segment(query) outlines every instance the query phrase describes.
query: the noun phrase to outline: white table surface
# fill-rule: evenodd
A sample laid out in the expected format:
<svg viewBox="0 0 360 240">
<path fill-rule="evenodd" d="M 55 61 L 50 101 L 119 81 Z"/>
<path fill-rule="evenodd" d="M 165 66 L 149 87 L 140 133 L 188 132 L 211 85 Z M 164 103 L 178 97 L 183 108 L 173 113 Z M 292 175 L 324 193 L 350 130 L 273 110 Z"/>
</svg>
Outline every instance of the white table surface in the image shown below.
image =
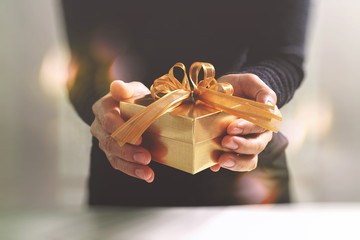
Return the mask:
<svg viewBox="0 0 360 240">
<path fill-rule="evenodd" d="M 104 208 L 54 209 L 10 210 L 0 210 L 0 239 L 8 240 L 17 239 L 55 240 L 60 239 L 73 240 L 84 239 L 186 239 L 298 239 L 304 240 L 309 239 L 360 239 L 360 203 L 319 203 L 315 204 L 307 204 L 248 206 L 211 207 L 144 208 Z"/>
</svg>

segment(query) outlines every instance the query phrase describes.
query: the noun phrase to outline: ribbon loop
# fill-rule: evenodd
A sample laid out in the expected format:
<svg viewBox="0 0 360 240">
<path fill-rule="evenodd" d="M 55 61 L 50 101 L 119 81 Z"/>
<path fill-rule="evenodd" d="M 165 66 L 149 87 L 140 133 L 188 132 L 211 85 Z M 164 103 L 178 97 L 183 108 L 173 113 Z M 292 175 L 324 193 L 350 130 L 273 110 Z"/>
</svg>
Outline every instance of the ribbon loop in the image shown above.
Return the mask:
<svg viewBox="0 0 360 240">
<path fill-rule="evenodd" d="M 194 62 L 191 66 L 189 71 L 190 81 L 186 74 L 186 69 L 183 63 L 178 62 L 171 68 L 168 73 L 155 80 L 150 89 L 152 97 L 156 101 L 140 112 L 131 118 L 112 134 L 111 136 L 117 140 L 121 147 L 127 142 L 134 145 L 138 139 L 155 120 L 163 114 L 171 111 L 185 101 L 195 97 L 194 103 L 199 100 L 212 107 L 244 119 L 264 128 L 278 133 L 279 126 L 282 119 L 280 113 L 274 114 L 274 106 L 269 105 L 238 97 L 232 96 L 234 91 L 233 86 L 229 83 L 218 83 L 215 78 L 215 69 L 211 63 Z M 181 83 L 174 75 L 174 68 L 179 68 L 183 71 L 184 75 L 183 79 Z M 204 73 L 204 77 L 200 82 L 198 78 L 201 68 Z M 191 89 L 190 82 L 194 90 Z"/>
<path fill-rule="evenodd" d="M 196 62 L 191 65 L 189 72 L 190 74 L 190 80 L 193 85 L 195 91 L 197 89 L 198 85 L 206 87 L 210 87 L 212 83 L 213 84 L 216 83 L 215 76 L 215 69 L 212 64 L 208 63 Z M 198 79 L 201 68 L 203 70 L 204 76 L 203 80 L 199 81 Z"/>
<path fill-rule="evenodd" d="M 186 70 L 185 65 L 179 62 L 178 62 L 170 69 L 168 73 L 157 79 L 154 82 L 150 89 L 151 93 L 152 96 L 154 100 L 161 98 L 163 94 L 164 95 L 178 89 L 182 89 L 190 91 L 191 90 L 188 78 L 186 74 Z M 174 76 L 174 68 L 179 68 L 183 71 L 184 75 L 182 82 L 181 84 L 178 79 Z"/>
</svg>

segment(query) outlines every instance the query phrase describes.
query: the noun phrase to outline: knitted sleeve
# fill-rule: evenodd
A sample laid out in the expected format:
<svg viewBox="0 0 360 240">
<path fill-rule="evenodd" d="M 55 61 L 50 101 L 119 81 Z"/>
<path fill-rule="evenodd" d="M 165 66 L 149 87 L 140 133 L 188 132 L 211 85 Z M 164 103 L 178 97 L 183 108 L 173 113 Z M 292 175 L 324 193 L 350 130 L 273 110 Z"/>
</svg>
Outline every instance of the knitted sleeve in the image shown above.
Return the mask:
<svg viewBox="0 0 360 240">
<path fill-rule="evenodd" d="M 249 41 L 249 48 L 245 63 L 238 72 L 243 73 L 253 73 L 260 77 L 268 86 L 274 90 L 277 95 L 278 100 L 277 104 L 280 108 L 293 97 L 295 91 L 300 85 L 304 76 L 303 66 L 304 56 L 304 45 L 309 4 L 309 0 L 276 0 L 270 1 L 272 6 L 265 6 L 257 12 L 260 14 L 266 14 L 266 17 L 261 18 L 263 22 L 255 22 L 253 26 Z"/>
</svg>

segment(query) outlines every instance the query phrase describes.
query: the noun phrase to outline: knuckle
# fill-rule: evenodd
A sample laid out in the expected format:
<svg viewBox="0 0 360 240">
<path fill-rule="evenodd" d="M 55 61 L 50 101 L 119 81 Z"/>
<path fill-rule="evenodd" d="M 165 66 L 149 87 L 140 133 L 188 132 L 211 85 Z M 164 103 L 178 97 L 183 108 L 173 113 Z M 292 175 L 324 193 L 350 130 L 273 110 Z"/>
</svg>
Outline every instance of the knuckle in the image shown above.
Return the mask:
<svg viewBox="0 0 360 240">
<path fill-rule="evenodd" d="M 249 155 L 243 158 L 238 158 L 236 162 L 236 166 L 233 168 L 237 171 L 242 172 L 246 172 L 254 170 L 257 166 L 258 162 L 258 155 L 253 155 L 251 158 Z"/>
<path fill-rule="evenodd" d="M 240 137 L 235 137 L 233 138 L 237 140 L 233 141 L 236 142 L 238 147 L 235 151 L 237 153 L 241 154 L 245 154 L 249 151 L 249 147 L 247 141 L 244 139 Z"/>
<path fill-rule="evenodd" d="M 105 131 L 110 132 L 112 123 L 112 114 L 110 113 L 106 113 L 104 116 L 102 123 L 102 126 Z"/>
<path fill-rule="evenodd" d="M 258 156 L 256 155 L 255 154 L 254 159 L 253 157 L 248 165 L 248 167 L 247 171 L 251 171 L 255 169 L 256 169 L 258 162 Z"/>
<path fill-rule="evenodd" d="M 116 158 L 112 156 L 109 156 L 108 159 L 109 161 L 111 166 L 115 169 L 119 170 L 119 167 L 118 162 Z"/>
<path fill-rule="evenodd" d="M 246 76 L 249 80 L 253 81 L 257 81 L 261 79 L 256 75 L 251 73 L 247 73 Z"/>
<path fill-rule="evenodd" d="M 243 145 L 245 144 L 238 144 L 238 147 L 235 152 L 241 154 L 247 154 L 245 153 L 249 150 Z"/>
<path fill-rule="evenodd" d="M 91 136 L 95 136 L 95 125 L 94 127 L 95 123 L 96 122 L 93 122 L 90 127 L 90 133 L 93 135 Z"/>
<path fill-rule="evenodd" d="M 277 101 L 277 96 L 275 92 L 275 91 L 270 88 L 269 89 L 269 93 L 271 97 L 275 100 L 275 104 Z"/>
<path fill-rule="evenodd" d="M 244 160 L 239 162 L 239 167 L 241 170 L 242 171 L 249 171 L 250 166 L 249 165 L 248 161 Z"/>
<path fill-rule="evenodd" d="M 269 94 L 271 95 L 269 91 L 272 90 L 266 86 L 262 86 L 257 93 L 257 97 L 260 96 L 268 96 Z"/>
<path fill-rule="evenodd" d="M 107 136 L 106 136 L 104 144 L 104 151 L 109 152 L 111 152 L 113 148 L 114 143 L 114 139 L 109 135 Z"/>
<path fill-rule="evenodd" d="M 107 151 L 105 147 L 105 145 L 101 140 L 99 143 L 99 147 L 103 152 L 107 153 Z"/>
<path fill-rule="evenodd" d="M 257 153 L 259 154 L 264 151 L 265 147 L 266 146 L 262 145 L 258 147 Z"/>
<path fill-rule="evenodd" d="M 95 114 L 93 115 L 97 115 L 97 108 L 98 102 L 95 102 L 92 106 L 92 112 Z"/>
<path fill-rule="evenodd" d="M 124 146 L 119 149 L 120 158 L 121 157 L 125 159 L 128 159 L 127 155 L 128 156 L 130 155 L 130 151 L 129 148 L 124 145 Z"/>
<path fill-rule="evenodd" d="M 132 173 L 133 171 L 133 169 L 130 164 L 123 160 L 119 158 L 112 156 L 108 158 L 110 163 L 113 168 L 131 176 L 134 175 L 136 174 Z"/>
<path fill-rule="evenodd" d="M 272 132 L 269 131 L 267 132 L 262 133 L 263 136 L 262 140 L 257 143 L 257 152 L 258 154 L 264 151 L 270 141 L 271 141 L 272 137 Z"/>
<path fill-rule="evenodd" d="M 255 150 L 256 148 L 256 153 L 259 153 L 263 151 L 265 147 L 263 143 L 258 143 L 257 145 L 256 143 Z"/>
<path fill-rule="evenodd" d="M 246 171 L 247 171 L 247 168 L 243 161 L 239 160 L 241 161 L 236 161 L 236 166 L 235 164 L 234 170 L 241 172 Z"/>
</svg>

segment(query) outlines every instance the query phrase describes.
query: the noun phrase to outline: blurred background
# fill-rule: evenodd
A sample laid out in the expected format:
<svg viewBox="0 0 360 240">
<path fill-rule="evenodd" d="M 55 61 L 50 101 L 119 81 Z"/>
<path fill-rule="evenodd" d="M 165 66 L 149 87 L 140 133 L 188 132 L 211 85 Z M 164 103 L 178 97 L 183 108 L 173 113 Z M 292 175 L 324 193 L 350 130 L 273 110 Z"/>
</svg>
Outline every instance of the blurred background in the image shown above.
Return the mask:
<svg viewBox="0 0 360 240">
<path fill-rule="evenodd" d="M 0 127 L 0 208 L 10 208 L 84 206 L 86 201 L 86 184 L 89 165 L 90 135 L 88 127 L 78 118 L 67 98 L 65 82 L 68 77 L 69 56 L 60 5 L 57 0 L 0 0 L 0 81 L 1 110 Z M 288 160 L 292 178 L 291 182 L 293 199 L 297 202 L 360 201 L 360 166 L 358 154 L 360 130 L 359 122 L 360 84 L 359 70 L 360 56 L 360 0 L 313 0 L 307 41 L 306 78 L 292 102 L 282 109 L 285 121 L 282 130 L 289 139 Z"/>
</svg>

